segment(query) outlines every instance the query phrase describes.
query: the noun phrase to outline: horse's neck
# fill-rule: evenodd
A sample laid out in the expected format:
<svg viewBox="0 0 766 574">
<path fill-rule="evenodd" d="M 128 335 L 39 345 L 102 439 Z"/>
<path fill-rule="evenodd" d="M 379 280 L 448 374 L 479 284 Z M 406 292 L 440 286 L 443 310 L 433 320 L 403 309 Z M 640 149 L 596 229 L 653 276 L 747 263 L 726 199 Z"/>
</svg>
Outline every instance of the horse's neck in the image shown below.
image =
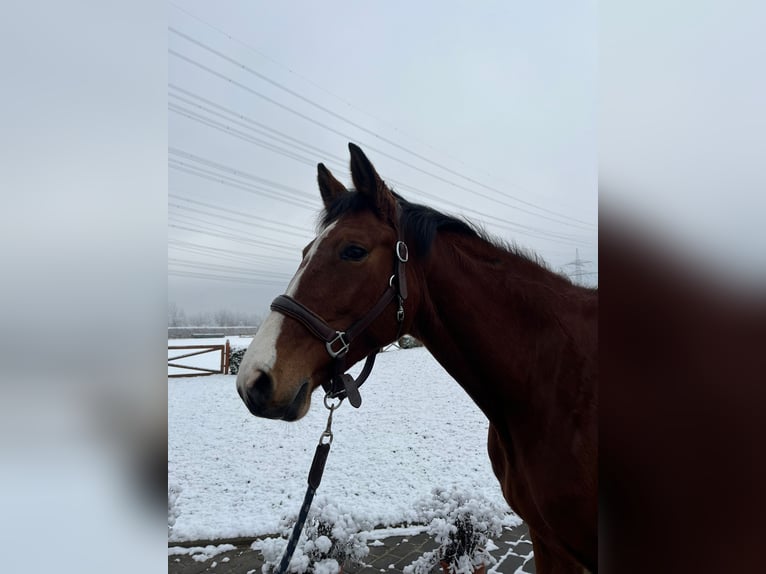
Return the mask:
<svg viewBox="0 0 766 574">
<path fill-rule="evenodd" d="M 546 402 L 539 387 L 547 372 L 561 367 L 549 359 L 559 349 L 566 347 L 568 334 L 562 323 L 567 312 L 567 300 L 576 287 L 527 258 L 504 251 L 475 238 L 451 235 L 447 238 L 437 236 L 421 278 L 423 284 L 418 315 L 413 330 L 435 357 L 468 393 L 493 423 L 508 417 L 509 410 L 516 408 L 530 416 L 535 409 Z"/>
</svg>

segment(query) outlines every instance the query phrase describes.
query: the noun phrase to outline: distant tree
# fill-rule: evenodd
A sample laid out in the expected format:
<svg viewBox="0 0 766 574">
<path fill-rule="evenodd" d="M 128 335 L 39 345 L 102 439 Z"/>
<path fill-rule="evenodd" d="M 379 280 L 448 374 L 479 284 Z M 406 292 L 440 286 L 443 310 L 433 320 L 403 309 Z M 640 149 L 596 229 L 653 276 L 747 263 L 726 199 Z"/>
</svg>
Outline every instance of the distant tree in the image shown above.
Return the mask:
<svg viewBox="0 0 766 574">
<path fill-rule="evenodd" d="M 233 311 L 229 309 L 222 309 L 212 312 L 205 312 L 205 311 L 193 313 L 187 316 L 184 310 L 174 302 L 168 302 L 168 327 L 236 327 L 240 326 L 255 327 L 259 326 L 261 322 L 261 318 L 258 314 L 241 311 Z"/>
<path fill-rule="evenodd" d="M 241 311 L 234 311 L 227 309 L 221 309 L 213 313 L 213 325 L 225 327 L 233 326 L 258 326 L 261 321 L 260 317 L 256 314 L 249 313 Z"/>
<path fill-rule="evenodd" d="M 180 307 L 174 302 L 169 302 L 167 307 L 168 311 L 168 327 L 178 327 L 185 326 L 187 322 L 184 310 Z"/>
<path fill-rule="evenodd" d="M 212 322 L 210 314 L 206 312 L 198 312 L 189 316 L 187 323 L 187 326 L 194 327 L 211 326 Z"/>
<path fill-rule="evenodd" d="M 237 326 L 259 326 L 262 320 L 259 314 L 253 313 L 240 312 L 237 316 Z"/>
<path fill-rule="evenodd" d="M 213 324 L 216 326 L 231 326 L 235 324 L 234 321 L 233 313 L 225 309 L 221 309 L 213 313 Z"/>
</svg>

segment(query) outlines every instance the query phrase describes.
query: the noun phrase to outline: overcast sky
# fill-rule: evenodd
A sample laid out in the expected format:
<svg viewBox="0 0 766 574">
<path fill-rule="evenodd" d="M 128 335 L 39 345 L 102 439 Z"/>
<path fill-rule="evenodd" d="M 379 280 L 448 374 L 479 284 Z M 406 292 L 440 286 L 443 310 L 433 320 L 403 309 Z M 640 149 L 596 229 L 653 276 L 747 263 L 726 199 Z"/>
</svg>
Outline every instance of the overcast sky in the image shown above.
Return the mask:
<svg viewBox="0 0 766 574">
<path fill-rule="evenodd" d="M 557 270 L 579 257 L 586 262 L 584 282 L 597 283 L 597 27 L 595 2 L 500 2 L 225 2 L 180 1 L 168 5 L 169 299 L 189 313 L 223 308 L 265 314 L 271 299 L 284 290 L 300 260 L 300 250 L 314 235 L 316 216 L 321 206 L 316 180 L 316 164 L 323 161 L 343 183 L 349 184 L 347 142 L 360 144 L 383 178 L 406 198 L 479 223 L 496 235 L 534 250 Z"/>
</svg>

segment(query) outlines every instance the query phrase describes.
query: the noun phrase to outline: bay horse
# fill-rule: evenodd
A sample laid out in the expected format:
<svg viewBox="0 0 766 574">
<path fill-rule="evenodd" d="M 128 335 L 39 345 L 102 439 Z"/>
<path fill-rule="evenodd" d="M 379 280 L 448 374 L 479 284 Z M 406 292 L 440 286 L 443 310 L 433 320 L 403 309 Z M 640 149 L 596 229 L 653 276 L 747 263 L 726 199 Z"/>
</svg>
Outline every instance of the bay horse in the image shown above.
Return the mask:
<svg viewBox="0 0 766 574">
<path fill-rule="evenodd" d="M 348 190 L 320 162 L 317 181 L 324 206 L 319 235 L 304 249 L 303 259 L 284 296 L 277 298 L 242 360 L 236 384 L 240 396 L 253 415 L 291 421 L 306 415 L 314 389 L 338 380 L 337 362 L 342 353 L 343 370 L 408 333 L 419 339 L 489 418 L 488 453 L 506 501 L 530 528 L 537 573 L 597 571 L 597 357 L 598 291 L 573 284 L 566 278 L 549 270 L 538 258 L 519 249 L 499 243 L 465 221 L 407 201 L 389 189 L 360 148 L 349 143 L 354 190 Z M 356 393 L 350 374 L 345 381 L 350 401 Z"/>
</svg>

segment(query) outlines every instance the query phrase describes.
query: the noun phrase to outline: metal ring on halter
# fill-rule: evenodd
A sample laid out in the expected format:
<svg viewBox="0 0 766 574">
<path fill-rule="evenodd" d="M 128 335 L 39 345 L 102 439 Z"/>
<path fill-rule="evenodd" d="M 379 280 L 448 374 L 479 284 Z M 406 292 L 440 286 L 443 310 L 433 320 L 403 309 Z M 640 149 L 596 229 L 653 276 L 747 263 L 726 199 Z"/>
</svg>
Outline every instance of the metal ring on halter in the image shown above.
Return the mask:
<svg viewBox="0 0 766 574">
<path fill-rule="evenodd" d="M 333 358 L 343 357 L 348 351 L 349 347 L 349 342 L 347 342 L 345 338 L 346 332 L 336 331 L 335 338 L 330 341 L 325 343 L 326 349 L 329 355 Z M 333 349 L 333 345 L 339 341 L 340 343 L 340 347 L 337 351 Z"/>
<path fill-rule="evenodd" d="M 402 263 L 406 263 L 409 258 L 408 248 L 406 244 L 402 240 L 396 242 L 395 252 L 398 258 Z M 403 254 L 401 253 L 403 248 Z"/>
<path fill-rule="evenodd" d="M 333 411 L 339 407 L 342 403 L 345 397 L 333 397 L 327 392 L 324 397 L 324 405 L 328 410 Z M 328 403 L 328 399 L 332 400 L 335 398 L 339 399 L 337 404 Z"/>
</svg>

